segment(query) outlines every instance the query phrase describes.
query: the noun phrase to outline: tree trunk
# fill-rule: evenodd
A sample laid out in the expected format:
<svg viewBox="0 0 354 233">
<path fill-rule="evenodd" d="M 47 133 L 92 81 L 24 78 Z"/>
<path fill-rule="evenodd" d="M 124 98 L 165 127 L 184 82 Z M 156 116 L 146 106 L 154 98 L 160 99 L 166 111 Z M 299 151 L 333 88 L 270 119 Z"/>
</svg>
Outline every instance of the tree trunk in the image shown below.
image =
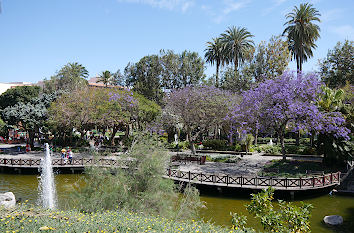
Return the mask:
<svg viewBox="0 0 354 233">
<path fill-rule="evenodd" d="M 314 145 L 315 132 L 313 131 L 311 132 L 310 141 L 310 146 L 313 147 Z"/>
<path fill-rule="evenodd" d="M 256 128 L 255 135 L 254 145 L 257 145 L 258 143 L 258 128 Z"/>
<path fill-rule="evenodd" d="M 300 144 L 300 130 L 299 130 L 295 132 L 296 142 L 296 146 L 299 146 Z"/>
<path fill-rule="evenodd" d="M 215 83 L 216 87 L 219 87 L 219 66 L 220 66 L 219 62 L 217 62 L 216 67 L 216 78 Z"/>
<path fill-rule="evenodd" d="M 33 147 L 34 149 L 34 131 L 30 131 L 32 130 L 28 131 L 29 139 L 29 144 L 32 150 Z"/>
<path fill-rule="evenodd" d="M 195 155 L 196 154 L 196 150 L 192 139 L 191 132 L 192 131 L 188 130 L 188 133 L 187 133 L 190 145 L 190 147 L 192 155 Z"/>
<path fill-rule="evenodd" d="M 113 128 L 112 133 L 110 137 L 108 145 L 109 144 L 110 146 L 114 145 L 114 138 L 118 130 L 118 127 L 117 126 L 113 126 Z"/>
<path fill-rule="evenodd" d="M 285 131 L 281 130 L 283 132 L 279 132 L 279 136 L 280 140 L 281 148 L 283 159 L 283 161 L 286 161 L 285 144 L 284 146 L 284 132 Z"/>
</svg>

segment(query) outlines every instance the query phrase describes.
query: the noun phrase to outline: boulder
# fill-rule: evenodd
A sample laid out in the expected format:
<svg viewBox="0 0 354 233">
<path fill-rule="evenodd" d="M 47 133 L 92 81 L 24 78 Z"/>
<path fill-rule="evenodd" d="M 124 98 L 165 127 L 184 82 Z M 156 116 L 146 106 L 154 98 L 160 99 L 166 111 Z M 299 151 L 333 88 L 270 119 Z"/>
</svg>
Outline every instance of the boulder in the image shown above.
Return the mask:
<svg viewBox="0 0 354 233">
<path fill-rule="evenodd" d="M 325 216 L 323 220 L 326 224 L 333 225 L 341 225 L 343 222 L 343 220 L 342 216 L 336 215 L 332 215 L 328 216 Z"/>
<path fill-rule="evenodd" d="M 15 195 L 11 192 L 8 192 L 0 194 L 0 206 L 2 206 L 6 208 L 7 209 L 15 207 L 16 203 Z"/>
</svg>

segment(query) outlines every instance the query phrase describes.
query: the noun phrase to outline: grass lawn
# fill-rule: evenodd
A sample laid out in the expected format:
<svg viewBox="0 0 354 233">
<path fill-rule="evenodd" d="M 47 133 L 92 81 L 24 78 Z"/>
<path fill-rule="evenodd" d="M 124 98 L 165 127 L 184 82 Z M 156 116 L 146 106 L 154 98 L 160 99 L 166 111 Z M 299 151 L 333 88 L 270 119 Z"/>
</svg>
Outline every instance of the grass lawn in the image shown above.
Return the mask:
<svg viewBox="0 0 354 233">
<path fill-rule="evenodd" d="M 319 174 L 319 172 L 329 173 L 338 171 L 341 169 L 338 167 L 326 167 L 323 163 L 319 162 L 309 161 L 293 161 L 273 160 L 268 164 L 264 166 L 262 170 L 257 174 L 260 176 L 266 176 L 289 177 L 297 177 L 312 176 L 315 174 Z"/>
</svg>

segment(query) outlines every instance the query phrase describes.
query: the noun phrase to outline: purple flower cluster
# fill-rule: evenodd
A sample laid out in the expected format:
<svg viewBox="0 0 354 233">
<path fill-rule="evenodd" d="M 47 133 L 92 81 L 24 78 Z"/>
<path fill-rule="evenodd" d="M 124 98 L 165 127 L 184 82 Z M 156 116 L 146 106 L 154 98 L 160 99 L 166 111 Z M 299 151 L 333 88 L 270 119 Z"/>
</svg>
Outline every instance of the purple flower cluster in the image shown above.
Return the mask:
<svg viewBox="0 0 354 233">
<path fill-rule="evenodd" d="M 254 89 L 244 92 L 240 105 L 236 105 L 232 108 L 227 117 L 233 124 L 233 129 L 237 128 L 248 132 L 257 129 L 263 132 L 268 132 L 272 130 L 279 132 L 286 128 L 296 130 L 300 129 L 315 130 L 320 132 L 333 133 L 337 137 L 348 138 L 349 130 L 344 127 L 345 120 L 340 112 L 330 113 L 320 112 L 316 104 L 316 99 L 321 92 L 321 86 L 322 84 L 316 74 L 300 74 L 298 75 L 294 72 L 288 72 L 275 79 L 271 79 L 260 84 Z"/>
<path fill-rule="evenodd" d="M 110 93 L 110 96 L 109 101 L 114 101 L 118 102 L 121 106 L 123 110 L 127 110 L 132 109 L 138 106 L 138 101 L 134 96 L 132 91 L 125 90 L 121 90 L 118 92 Z"/>
</svg>

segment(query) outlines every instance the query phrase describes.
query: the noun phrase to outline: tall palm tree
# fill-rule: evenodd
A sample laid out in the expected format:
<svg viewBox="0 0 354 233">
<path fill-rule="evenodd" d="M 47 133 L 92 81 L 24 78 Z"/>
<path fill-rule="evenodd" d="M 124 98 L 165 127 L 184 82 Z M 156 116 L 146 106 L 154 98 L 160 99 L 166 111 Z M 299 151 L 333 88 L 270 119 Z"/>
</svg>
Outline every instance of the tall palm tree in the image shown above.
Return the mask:
<svg viewBox="0 0 354 233">
<path fill-rule="evenodd" d="M 283 25 L 287 25 L 282 35 L 287 35 L 288 39 L 288 46 L 293 58 L 296 60 L 297 66 L 297 71 L 300 72 L 302 71 L 302 64 L 309 58 L 313 56 L 312 48 L 313 49 L 317 47 L 315 41 L 320 37 L 319 33 L 320 29 L 318 25 L 314 24 L 315 21 L 321 22 L 319 18 L 320 14 L 319 11 L 314 8 L 312 4 L 307 3 L 303 4 L 300 4 L 300 7 L 295 6 L 292 12 L 291 12 L 286 15 L 288 21 Z"/>
<path fill-rule="evenodd" d="M 226 33 L 221 34 L 221 39 L 224 44 L 225 49 L 225 53 L 228 59 L 227 58 L 226 63 L 233 62 L 235 67 L 235 71 L 237 71 L 238 66 L 242 64 L 249 49 L 254 48 L 254 41 L 249 38 L 253 37 L 253 36 L 246 28 L 242 27 L 238 27 L 232 26 L 234 27 L 230 27 L 224 32 Z"/>
<path fill-rule="evenodd" d="M 225 51 L 224 50 L 224 46 L 221 40 L 221 38 L 217 37 L 219 38 L 213 38 L 211 42 L 207 42 L 207 47 L 205 50 L 205 56 L 206 62 L 210 63 L 212 66 L 215 62 L 216 66 L 216 87 L 220 86 L 219 85 L 219 71 L 220 65 L 224 65 L 226 61 Z"/>
<path fill-rule="evenodd" d="M 111 82 L 112 76 L 111 72 L 107 70 L 105 71 L 103 71 L 98 78 L 96 82 L 99 83 L 97 82 L 101 82 L 107 87 L 110 82 Z"/>
</svg>

